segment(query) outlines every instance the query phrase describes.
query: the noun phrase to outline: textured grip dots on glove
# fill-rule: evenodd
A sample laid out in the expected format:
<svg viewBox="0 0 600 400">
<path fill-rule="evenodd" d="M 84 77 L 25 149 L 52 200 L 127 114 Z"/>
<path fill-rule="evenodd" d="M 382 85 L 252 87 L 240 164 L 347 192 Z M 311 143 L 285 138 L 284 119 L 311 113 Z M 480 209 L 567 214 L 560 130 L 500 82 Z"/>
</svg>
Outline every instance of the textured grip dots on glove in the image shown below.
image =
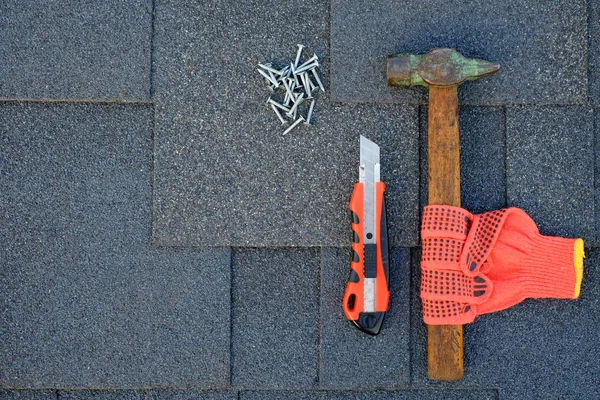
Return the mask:
<svg viewBox="0 0 600 400">
<path fill-rule="evenodd" d="M 422 299 L 423 309 L 424 315 L 431 319 L 433 321 L 449 321 L 463 319 L 463 320 L 467 317 L 474 319 L 476 315 L 474 307 L 466 303 L 461 303 L 453 301 L 443 300 L 436 300 Z"/>
<path fill-rule="evenodd" d="M 471 273 L 476 271 L 483 263 L 489 254 L 496 240 L 505 217 L 507 213 L 507 208 L 498 210 L 479 215 L 477 223 L 469 237 L 473 238 L 469 247 L 465 253 L 465 259 L 463 263 Z"/>
<path fill-rule="evenodd" d="M 446 236 L 455 237 L 466 237 L 469 231 L 472 220 L 472 214 L 465 210 L 457 207 L 435 206 L 430 206 L 425 208 L 423 216 L 422 230 L 433 232 L 444 232 Z"/>
<path fill-rule="evenodd" d="M 432 205 L 425 208 L 421 232 L 423 246 L 421 264 L 421 295 L 425 323 L 434 325 L 471 323 L 478 315 L 506 309 L 528 298 L 557 298 L 572 299 L 578 297 L 583 272 L 583 241 L 579 239 L 568 239 L 541 235 L 535 223 L 522 209 L 510 208 L 474 215 L 463 209 L 451 206 Z"/>
<path fill-rule="evenodd" d="M 422 273 L 421 291 L 427 298 L 441 300 L 450 297 L 456 301 L 461 301 L 479 303 L 483 301 L 488 297 L 484 295 L 491 293 L 492 284 L 481 276 L 469 277 L 458 271 L 424 269 Z"/>
</svg>

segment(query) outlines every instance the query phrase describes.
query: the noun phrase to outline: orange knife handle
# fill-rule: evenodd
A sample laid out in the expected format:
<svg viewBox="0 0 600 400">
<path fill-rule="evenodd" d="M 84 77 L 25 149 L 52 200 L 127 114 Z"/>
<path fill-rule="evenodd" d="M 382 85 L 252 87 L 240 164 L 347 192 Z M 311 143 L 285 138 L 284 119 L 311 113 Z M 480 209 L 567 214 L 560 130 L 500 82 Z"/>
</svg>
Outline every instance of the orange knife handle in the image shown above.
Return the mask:
<svg viewBox="0 0 600 400">
<path fill-rule="evenodd" d="M 365 249 L 364 238 L 364 183 L 356 183 L 351 198 L 349 207 L 352 212 L 352 228 L 353 232 L 351 269 L 343 301 L 343 307 L 346 317 L 360 329 L 371 334 L 377 334 L 379 330 L 389 303 L 389 251 L 385 202 L 385 184 L 377 181 L 376 185 L 375 208 L 375 230 L 376 262 L 375 295 L 375 312 L 364 312 Z"/>
</svg>

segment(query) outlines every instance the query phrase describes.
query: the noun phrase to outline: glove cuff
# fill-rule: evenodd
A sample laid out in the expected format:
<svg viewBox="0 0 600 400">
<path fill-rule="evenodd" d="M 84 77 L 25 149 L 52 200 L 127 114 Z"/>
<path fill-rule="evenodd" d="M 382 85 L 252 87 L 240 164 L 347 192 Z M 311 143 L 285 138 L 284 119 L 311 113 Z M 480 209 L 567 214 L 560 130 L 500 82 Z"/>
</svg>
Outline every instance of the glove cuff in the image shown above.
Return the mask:
<svg viewBox="0 0 600 400">
<path fill-rule="evenodd" d="M 579 297 L 583 271 L 584 244 L 582 239 L 571 239 L 539 235 L 532 239 L 531 246 L 522 265 L 529 271 L 519 278 L 526 289 L 527 297 L 536 298 L 551 298 L 574 299 Z"/>
</svg>

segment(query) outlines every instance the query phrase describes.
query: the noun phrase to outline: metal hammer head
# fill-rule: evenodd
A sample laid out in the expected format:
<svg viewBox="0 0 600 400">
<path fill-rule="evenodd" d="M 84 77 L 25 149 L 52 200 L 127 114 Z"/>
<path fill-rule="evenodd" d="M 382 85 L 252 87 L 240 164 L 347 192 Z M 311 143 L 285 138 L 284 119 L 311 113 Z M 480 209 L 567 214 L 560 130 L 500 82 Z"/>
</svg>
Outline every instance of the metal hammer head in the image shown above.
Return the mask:
<svg viewBox="0 0 600 400">
<path fill-rule="evenodd" d="M 425 54 L 419 55 L 405 53 L 387 57 L 387 75 L 388 85 L 393 86 L 409 87 L 417 85 L 426 86 L 456 86 L 467 80 L 475 80 L 493 74 L 501 67 L 497 64 L 477 59 L 467 59 L 454 49 L 442 48 L 435 48 Z"/>
</svg>

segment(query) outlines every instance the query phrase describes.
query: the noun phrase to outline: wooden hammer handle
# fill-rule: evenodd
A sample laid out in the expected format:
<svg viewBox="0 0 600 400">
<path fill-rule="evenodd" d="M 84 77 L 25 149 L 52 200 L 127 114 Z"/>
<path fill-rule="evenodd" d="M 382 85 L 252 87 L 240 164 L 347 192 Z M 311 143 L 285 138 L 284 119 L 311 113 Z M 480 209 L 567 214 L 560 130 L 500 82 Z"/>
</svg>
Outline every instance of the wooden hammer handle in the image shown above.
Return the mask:
<svg viewBox="0 0 600 400">
<path fill-rule="evenodd" d="M 440 86 L 429 86 L 428 132 L 428 204 L 440 204 L 456 206 L 460 206 L 460 150 L 459 139 L 457 86 L 444 87 Z M 463 342 L 462 325 L 428 325 L 428 375 L 431 379 L 442 380 L 458 380 L 462 378 L 464 370 L 463 357 Z"/>
</svg>

